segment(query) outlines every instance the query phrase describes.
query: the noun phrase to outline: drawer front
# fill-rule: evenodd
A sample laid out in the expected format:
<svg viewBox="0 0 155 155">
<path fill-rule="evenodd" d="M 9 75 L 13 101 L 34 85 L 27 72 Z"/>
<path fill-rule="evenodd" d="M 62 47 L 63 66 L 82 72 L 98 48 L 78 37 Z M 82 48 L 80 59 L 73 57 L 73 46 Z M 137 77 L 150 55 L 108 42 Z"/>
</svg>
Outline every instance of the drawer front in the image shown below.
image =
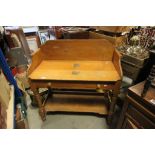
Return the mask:
<svg viewBox="0 0 155 155">
<path fill-rule="evenodd" d="M 51 87 L 54 88 L 61 88 L 66 89 L 64 88 L 77 89 L 101 89 L 108 90 L 113 89 L 114 85 L 110 84 L 106 85 L 108 84 L 102 84 L 98 83 L 94 84 L 86 84 L 82 83 L 84 84 L 76 83 L 66 83 L 68 82 L 63 83 L 59 83 L 53 82 L 52 84 L 51 82 Z"/>
<path fill-rule="evenodd" d="M 113 90 L 115 85 L 115 83 L 104 83 L 106 84 L 102 83 L 92 82 L 93 83 L 89 82 L 91 83 L 81 82 L 65 82 L 59 81 L 61 82 L 57 81 L 36 81 L 31 84 L 36 85 L 37 85 L 37 87 L 43 88 L 47 88 L 51 87 L 49 88 L 64 89 L 98 89 L 109 90 Z"/>
<path fill-rule="evenodd" d="M 137 121 L 139 125 L 143 128 L 151 129 L 155 128 L 155 123 L 153 122 L 147 117 L 142 113 L 132 106 L 130 105 L 127 111 L 127 115 L 131 116 L 135 121 L 136 119 L 136 123 Z"/>
</svg>

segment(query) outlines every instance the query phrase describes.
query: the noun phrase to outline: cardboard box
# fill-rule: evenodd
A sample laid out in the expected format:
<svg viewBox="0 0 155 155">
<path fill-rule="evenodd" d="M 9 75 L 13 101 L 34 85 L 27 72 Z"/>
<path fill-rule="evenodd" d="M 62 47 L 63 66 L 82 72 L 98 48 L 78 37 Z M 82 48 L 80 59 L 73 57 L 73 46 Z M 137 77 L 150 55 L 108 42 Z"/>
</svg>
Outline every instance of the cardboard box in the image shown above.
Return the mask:
<svg viewBox="0 0 155 155">
<path fill-rule="evenodd" d="M 6 79 L 2 71 L 0 71 L 0 103 L 7 108 L 9 103 L 10 97 L 10 87 L 7 80 Z"/>
</svg>

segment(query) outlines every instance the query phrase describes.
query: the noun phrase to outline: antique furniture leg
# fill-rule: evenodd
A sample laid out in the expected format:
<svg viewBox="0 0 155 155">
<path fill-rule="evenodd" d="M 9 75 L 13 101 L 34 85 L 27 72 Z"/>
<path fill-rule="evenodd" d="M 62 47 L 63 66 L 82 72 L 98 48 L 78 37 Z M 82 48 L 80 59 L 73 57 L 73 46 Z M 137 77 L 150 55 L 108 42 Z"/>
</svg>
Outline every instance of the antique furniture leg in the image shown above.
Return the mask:
<svg viewBox="0 0 155 155">
<path fill-rule="evenodd" d="M 34 96 L 36 99 L 39 109 L 39 113 L 41 117 L 41 118 L 43 121 L 46 120 L 46 113 L 43 105 L 41 99 L 41 97 L 39 93 L 38 88 L 34 87 L 36 86 L 31 86 L 31 90 L 33 91 L 34 95 Z"/>
<path fill-rule="evenodd" d="M 115 107 L 117 100 L 117 98 L 118 96 L 121 83 L 121 81 L 117 81 L 119 82 L 115 82 L 117 83 L 115 84 L 112 97 L 109 109 L 109 112 L 107 120 L 108 125 L 110 125 L 112 123 L 112 119 Z"/>
<path fill-rule="evenodd" d="M 121 128 L 125 117 L 124 116 L 126 111 L 128 107 L 128 104 L 127 99 L 124 103 L 121 113 L 119 119 L 117 126 L 117 129 L 120 129 Z"/>
</svg>

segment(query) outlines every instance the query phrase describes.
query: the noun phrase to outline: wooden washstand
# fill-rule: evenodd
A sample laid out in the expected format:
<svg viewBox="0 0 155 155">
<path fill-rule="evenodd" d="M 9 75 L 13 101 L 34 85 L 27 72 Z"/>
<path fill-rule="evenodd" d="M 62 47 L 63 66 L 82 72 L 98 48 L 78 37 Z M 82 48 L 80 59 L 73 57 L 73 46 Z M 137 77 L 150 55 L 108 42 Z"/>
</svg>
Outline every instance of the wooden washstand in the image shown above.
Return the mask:
<svg viewBox="0 0 155 155">
<path fill-rule="evenodd" d="M 48 41 L 37 50 L 32 57 L 32 63 L 28 71 L 29 78 L 31 89 L 36 97 L 37 103 L 39 107 L 39 113 L 43 121 L 46 119 L 46 112 L 53 111 L 80 112 L 84 112 L 97 113 L 107 115 L 107 119 L 109 124 L 110 124 L 115 107 L 117 96 L 119 92 L 122 78 L 122 71 L 120 63 L 120 55 L 109 41 L 102 39 L 84 39 L 76 40 L 78 39 L 70 40 L 58 40 Z M 50 93 L 46 101 L 42 103 L 38 88 L 48 88 Z"/>
</svg>

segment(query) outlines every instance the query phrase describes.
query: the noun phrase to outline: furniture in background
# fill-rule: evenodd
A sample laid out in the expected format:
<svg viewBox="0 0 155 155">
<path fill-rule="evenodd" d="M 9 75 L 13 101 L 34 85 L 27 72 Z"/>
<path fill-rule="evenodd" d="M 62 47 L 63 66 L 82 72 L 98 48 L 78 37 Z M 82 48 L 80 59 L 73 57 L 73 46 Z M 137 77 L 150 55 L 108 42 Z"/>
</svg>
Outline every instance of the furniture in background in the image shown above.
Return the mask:
<svg viewBox="0 0 155 155">
<path fill-rule="evenodd" d="M 32 57 L 32 63 L 30 67 L 28 72 L 31 89 L 34 93 L 39 107 L 39 113 L 43 121 L 46 119 L 46 112 L 55 111 L 78 112 L 82 112 L 97 113 L 108 116 L 108 123 L 110 124 L 115 108 L 118 93 L 119 93 L 122 77 L 122 72 L 120 62 L 120 56 L 113 46 L 109 41 L 102 39 L 82 39 L 78 40 L 74 39 L 75 40 L 58 40 L 48 41 L 43 45 L 38 50 Z M 38 88 L 49 88 L 49 94 L 47 98 L 43 104 L 41 97 L 38 91 Z"/>
<path fill-rule="evenodd" d="M 155 88 L 149 87 L 149 88 L 144 98 L 141 97 L 141 94 L 143 90 L 145 82 L 141 82 L 133 86 L 128 89 L 128 93 L 125 100 L 120 117 L 117 127 L 117 128 L 128 129 L 141 129 L 146 128 L 148 129 L 155 128 Z"/>
<path fill-rule="evenodd" d="M 109 41 L 117 47 L 123 44 L 125 44 L 126 40 L 126 36 L 127 38 L 126 33 L 127 35 L 132 27 L 130 26 L 92 26 L 89 28 L 93 28 L 92 29 L 90 32 L 90 37 L 88 38 L 95 38 L 93 39 L 98 38 L 96 39 L 100 38 L 109 40 Z"/>
<path fill-rule="evenodd" d="M 100 26 L 82 27 L 73 27 L 69 26 L 71 27 L 62 27 L 61 30 L 62 35 L 64 39 L 105 39 L 109 41 L 116 46 L 118 46 L 124 43 L 125 43 L 125 38 L 126 38 L 125 34 L 129 31 L 131 27 L 127 26 Z"/>
<path fill-rule="evenodd" d="M 26 38 L 26 40 L 30 49 L 30 54 L 31 54 L 37 50 L 40 46 L 41 43 L 40 42 L 39 34 L 38 33 L 39 29 L 38 26 L 23 26 L 22 28 Z"/>
<path fill-rule="evenodd" d="M 127 31 L 131 28 L 133 27 L 129 26 L 91 26 L 89 27 L 93 28 L 97 30 L 100 30 L 106 32 L 119 33 L 121 33 Z"/>
<path fill-rule="evenodd" d="M 88 33 L 89 28 L 75 27 L 63 27 L 62 30 L 63 38 L 66 39 L 85 39 L 89 38 L 89 31 Z"/>
<path fill-rule="evenodd" d="M 122 54 L 121 64 L 123 72 L 123 75 L 131 79 L 132 79 L 132 83 L 134 83 L 135 84 L 145 80 L 146 78 L 146 73 L 148 69 L 149 71 L 149 68 L 147 66 L 149 60 L 149 54 L 144 58 L 140 58 L 126 54 L 121 52 Z M 142 76 L 141 74 L 141 79 L 140 81 L 139 76 L 142 71 L 145 73 Z M 143 69 L 145 68 L 146 70 Z M 145 75 L 145 79 L 144 77 Z M 147 67 L 147 70 L 146 68 Z"/>
<path fill-rule="evenodd" d="M 6 32 L 6 36 L 8 44 L 9 47 L 12 48 L 21 47 L 23 49 L 24 53 L 28 60 L 31 59 L 31 54 L 30 49 L 26 40 L 26 38 L 22 28 L 18 27 L 20 28 L 15 28 L 5 27 Z M 14 39 L 10 36 L 13 34 L 15 34 L 14 38 L 16 38 L 17 35 L 17 39 Z"/>
</svg>

